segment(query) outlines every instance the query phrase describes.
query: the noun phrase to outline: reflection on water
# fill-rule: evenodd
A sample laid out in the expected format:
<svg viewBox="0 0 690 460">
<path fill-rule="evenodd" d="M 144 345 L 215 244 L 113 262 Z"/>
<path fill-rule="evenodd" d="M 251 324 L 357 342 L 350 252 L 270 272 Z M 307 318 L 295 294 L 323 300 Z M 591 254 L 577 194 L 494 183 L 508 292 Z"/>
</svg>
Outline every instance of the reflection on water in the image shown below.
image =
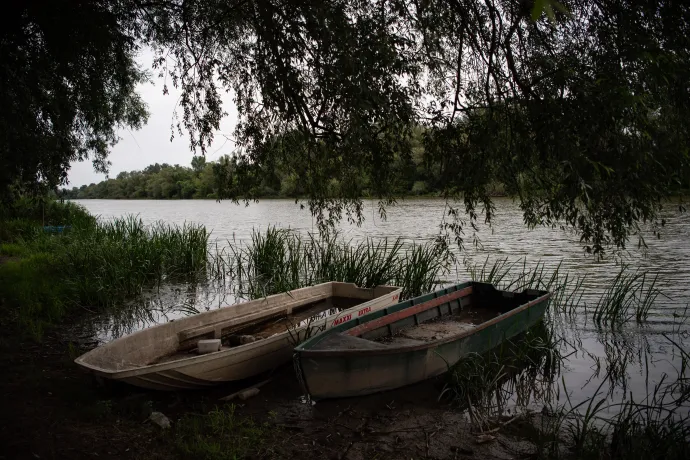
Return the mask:
<svg viewBox="0 0 690 460">
<path fill-rule="evenodd" d="M 627 250 L 610 253 L 606 260 L 601 261 L 585 254 L 577 235 L 557 229 L 546 228 L 526 229 L 518 205 L 507 199 L 498 199 L 492 228 L 480 225 L 477 235 L 482 245 L 467 245 L 464 253 L 457 252 L 458 262 L 447 283 L 468 280 L 467 265 L 489 263 L 505 258 L 510 261 L 522 260 L 526 267 L 535 268 L 540 262 L 545 273 L 557 269 L 581 280 L 581 297 L 576 298 L 577 308 L 552 309 L 547 316 L 548 327 L 553 330 L 559 355 L 565 357 L 554 378 L 540 380 L 547 386 L 534 393 L 519 385 L 506 392 L 511 400 L 540 410 L 545 397 L 563 401 L 566 391 L 574 405 L 595 395 L 603 381 L 610 401 L 622 401 L 631 395 L 639 401 L 667 376 L 675 376 L 682 363 L 677 347 L 671 344 L 668 337 L 687 351 L 690 332 L 689 313 L 690 294 L 687 287 L 690 283 L 690 216 L 668 210 L 664 216 L 666 222 L 659 240 L 648 238 L 649 248 L 638 248 L 634 240 Z M 212 230 L 212 240 L 222 246 L 229 240 L 247 244 L 253 228 L 263 229 L 272 224 L 304 233 L 316 230 L 309 210 L 301 210 L 292 200 L 265 200 L 247 207 L 211 201 L 152 201 L 82 200 L 82 204 L 91 212 L 105 219 L 135 213 L 148 223 L 161 220 L 175 223 L 198 222 Z M 91 325 L 98 340 L 105 341 L 147 326 L 199 311 L 204 311 L 238 302 L 230 285 L 216 284 L 164 287 L 120 312 L 117 317 L 102 319 Z M 592 308 L 619 272 L 621 264 L 658 274 L 664 296 L 658 297 L 649 310 L 647 321 L 638 324 L 633 320 L 618 328 L 602 328 L 592 321 Z M 381 221 L 374 206 L 366 206 L 364 223 L 360 227 L 343 224 L 341 230 L 346 239 L 361 240 L 367 237 L 402 238 L 409 242 L 434 239 L 444 213 L 444 201 L 435 199 L 404 200 L 389 211 L 387 221 Z M 525 380 L 539 380 L 535 375 L 526 375 Z"/>
<path fill-rule="evenodd" d="M 89 334 L 100 343 L 104 343 L 120 337 L 154 325 L 171 321 L 201 312 L 219 308 L 237 303 L 244 300 L 234 294 L 232 287 L 221 283 L 213 283 L 193 284 L 162 285 L 156 289 L 144 293 L 142 297 L 131 302 L 95 319 L 90 320 L 86 326 L 89 330 Z"/>
</svg>

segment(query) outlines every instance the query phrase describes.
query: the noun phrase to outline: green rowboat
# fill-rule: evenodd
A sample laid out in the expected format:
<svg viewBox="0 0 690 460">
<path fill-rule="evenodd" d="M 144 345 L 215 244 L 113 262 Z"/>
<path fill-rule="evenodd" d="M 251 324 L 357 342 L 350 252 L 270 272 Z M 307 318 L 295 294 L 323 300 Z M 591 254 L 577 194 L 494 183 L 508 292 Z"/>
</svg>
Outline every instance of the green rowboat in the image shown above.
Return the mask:
<svg viewBox="0 0 690 460">
<path fill-rule="evenodd" d="M 294 361 L 297 374 L 305 390 L 314 400 L 365 395 L 409 385 L 438 375 L 469 354 L 486 352 L 502 342 L 527 330 L 541 320 L 549 302 L 549 292 L 529 289 L 519 293 L 498 290 L 490 283 L 466 282 L 427 294 L 345 322 L 309 339 L 295 348 Z"/>
</svg>

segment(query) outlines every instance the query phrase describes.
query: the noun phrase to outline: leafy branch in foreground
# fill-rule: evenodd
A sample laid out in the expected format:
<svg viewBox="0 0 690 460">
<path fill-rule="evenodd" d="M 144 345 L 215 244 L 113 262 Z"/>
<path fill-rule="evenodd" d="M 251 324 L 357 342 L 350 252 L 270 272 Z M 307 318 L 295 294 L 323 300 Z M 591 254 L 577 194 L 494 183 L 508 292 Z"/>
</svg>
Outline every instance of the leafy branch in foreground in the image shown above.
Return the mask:
<svg viewBox="0 0 690 460">
<path fill-rule="evenodd" d="M 418 123 L 425 127 L 424 156 L 437 165 L 449 206 L 442 230 L 462 243 L 465 231 L 484 219 L 490 223 L 495 209 L 488 189 L 497 182 L 505 185 L 506 193 L 518 199 L 527 225 L 575 227 L 588 251 L 601 252 L 610 245 L 622 247 L 649 222 L 657 233 L 665 222 L 658 216 L 665 200 L 688 184 L 688 96 L 690 7 L 678 2 L 520 2 L 505 0 L 404 1 L 340 1 L 321 2 L 317 8 L 309 2 L 259 2 L 191 4 L 180 9 L 165 1 L 149 13 L 162 21 L 152 30 L 161 68 L 182 88 L 185 114 L 180 123 L 194 134 L 191 146 L 205 149 L 221 116 L 220 89 L 232 89 L 237 95 L 239 119 L 236 135 L 240 147 L 233 158 L 216 170 L 226 183 L 218 196 L 237 200 L 261 177 L 271 173 L 278 162 L 300 175 L 308 197 L 307 204 L 320 224 L 327 225 L 345 216 L 357 222 L 363 219 L 361 200 L 366 181 L 382 212 L 393 202 L 398 174 L 390 165 L 411 158 L 411 127 Z M 336 192 L 328 187 L 333 178 L 342 185 Z"/>
<path fill-rule="evenodd" d="M 322 229 L 345 217 L 359 223 L 363 218 L 362 192 L 377 198 L 381 215 L 394 202 L 401 173 L 394 165 L 411 165 L 414 129 L 424 126 L 424 160 L 435 165 L 449 205 L 441 230 L 462 244 L 466 231 L 494 217 L 490 187 L 499 182 L 520 204 L 526 225 L 575 228 L 587 250 L 600 253 L 610 246 L 624 247 L 634 235 L 642 245 L 645 223 L 658 235 L 665 222 L 660 214 L 668 199 L 690 186 L 689 138 L 690 92 L 690 6 L 685 2 L 510 0 L 330 0 L 326 1 L 220 0 L 123 0 L 73 4 L 29 2 L 8 10 L 0 30 L 4 60 L 0 72 L 9 88 L 0 95 L 8 115 L 0 117 L 0 186 L 4 192 L 19 181 L 34 187 L 64 183 L 71 160 L 93 158 L 98 169 L 106 169 L 108 148 L 118 140 L 117 127 L 139 127 L 146 113 L 134 87 L 146 77 L 134 64 L 133 56 L 142 45 L 154 49 L 153 69 L 181 92 L 175 130 L 188 133 L 191 149 L 204 154 L 219 129 L 224 110 L 220 94 L 232 91 L 238 115 L 234 139 L 238 148 L 230 159 L 213 167 L 221 182 L 218 198 L 252 201 L 256 183 L 282 163 L 302 184 L 308 206 Z"/>
</svg>

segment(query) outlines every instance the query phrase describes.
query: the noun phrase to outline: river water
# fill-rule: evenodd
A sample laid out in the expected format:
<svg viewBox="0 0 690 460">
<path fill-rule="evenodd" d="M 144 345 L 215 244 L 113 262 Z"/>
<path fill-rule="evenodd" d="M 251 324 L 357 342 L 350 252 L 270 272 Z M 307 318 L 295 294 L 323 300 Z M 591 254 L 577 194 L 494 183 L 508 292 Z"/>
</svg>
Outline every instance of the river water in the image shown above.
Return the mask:
<svg viewBox="0 0 690 460">
<path fill-rule="evenodd" d="M 664 296 L 659 296 L 652 307 L 647 321 L 641 324 L 632 321 L 615 332 L 597 327 L 583 304 L 572 320 L 553 320 L 562 341 L 562 354 L 567 356 L 560 371 L 567 391 L 574 405 L 595 395 L 598 390 L 617 401 L 631 392 L 640 401 L 665 374 L 674 377 L 680 364 L 677 347 L 671 344 L 670 338 L 687 351 L 690 340 L 690 323 L 686 309 L 690 301 L 690 215 L 676 213 L 672 205 L 663 213 L 667 223 L 661 230 L 661 239 L 646 234 L 647 248 L 638 248 L 636 238 L 625 251 L 610 252 L 603 261 L 586 254 L 577 234 L 565 230 L 540 227 L 532 230 L 526 229 L 520 209 L 512 200 L 500 198 L 495 200 L 496 210 L 491 226 L 481 225 L 476 235 L 479 243 L 473 244 L 472 234 L 468 232 L 464 250 L 455 249 L 459 260 L 474 265 L 503 259 L 533 267 L 542 262 L 547 270 L 557 267 L 575 276 L 584 277 L 585 299 L 591 304 L 606 288 L 624 263 L 632 270 L 643 270 L 658 275 Z M 146 223 L 161 221 L 179 224 L 191 222 L 205 225 L 211 232 L 211 240 L 222 246 L 228 241 L 247 242 L 253 229 L 264 229 L 270 225 L 293 229 L 304 234 L 316 231 L 316 223 L 307 208 L 303 209 L 292 200 L 265 200 L 245 206 L 207 200 L 171 201 L 136 200 L 78 200 L 88 211 L 104 220 L 131 214 L 137 215 Z M 339 230 L 346 239 L 360 240 L 366 237 L 396 239 L 419 242 L 433 239 L 438 235 L 440 223 L 446 212 L 445 201 L 438 199 L 407 199 L 388 209 L 385 221 L 380 218 L 375 203 L 366 203 L 364 223 L 360 226 L 342 223 Z M 232 300 L 217 294 L 194 294 L 194 302 L 206 305 L 186 305 L 197 310 L 221 306 Z M 447 282 L 464 281 L 470 277 L 461 261 L 448 276 Z M 608 369 L 615 365 L 622 366 L 613 382 L 598 388 Z M 130 329 L 105 328 L 99 336 L 106 341 Z M 155 316 L 145 319 L 136 319 L 135 329 L 151 321 L 165 320 Z M 155 310 L 156 300 L 148 304 Z"/>
</svg>

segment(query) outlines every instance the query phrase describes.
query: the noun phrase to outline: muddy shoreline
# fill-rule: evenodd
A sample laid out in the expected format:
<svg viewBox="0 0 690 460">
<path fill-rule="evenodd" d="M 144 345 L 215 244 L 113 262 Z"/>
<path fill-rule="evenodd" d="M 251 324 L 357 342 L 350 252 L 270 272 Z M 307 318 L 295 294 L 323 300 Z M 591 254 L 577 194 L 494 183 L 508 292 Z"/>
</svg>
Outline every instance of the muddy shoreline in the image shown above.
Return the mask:
<svg viewBox="0 0 690 460">
<path fill-rule="evenodd" d="M 4 459 L 161 458 L 187 458 L 176 444 L 176 423 L 192 414 L 202 416 L 213 409 L 230 410 L 231 405 L 218 400 L 254 382 L 244 382 L 240 385 L 223 385 L 209 390 L 171 393 L 147 391 L 126 385 L 100 384 L 90 375 L 80 370 L 72 361 L 75 356 L 86 351 L 53 331 L 39 344 L 25 338 L 7 324 L 7 332 L 0 341 L 0 370 L 4 377 L 0 382 L 0 403 L 3 408 L 0 418 L 0 458 Z M 411 387 L 366 397 L 306 403 L 291 366 L 286 366 L 275 371 L 258 395 L 246 401 L 233 402 L 236 418 L 249 420 L 261 427 L 261 440 L 246 453 L 249 458 L 417 459 L 468 458 L 512 458 L 530 451 L 529 443 L 522 441 L 518 424 L 494 433 L 496 440 L 483 444 L 477 444 L 477 437 L 465 415 L 438 400 L 442 380 L 430 381 Z M 171 420 L 173 427 L 165 431 L 146 419 L 152 411 L 162 412 Z"/>
</svg>

